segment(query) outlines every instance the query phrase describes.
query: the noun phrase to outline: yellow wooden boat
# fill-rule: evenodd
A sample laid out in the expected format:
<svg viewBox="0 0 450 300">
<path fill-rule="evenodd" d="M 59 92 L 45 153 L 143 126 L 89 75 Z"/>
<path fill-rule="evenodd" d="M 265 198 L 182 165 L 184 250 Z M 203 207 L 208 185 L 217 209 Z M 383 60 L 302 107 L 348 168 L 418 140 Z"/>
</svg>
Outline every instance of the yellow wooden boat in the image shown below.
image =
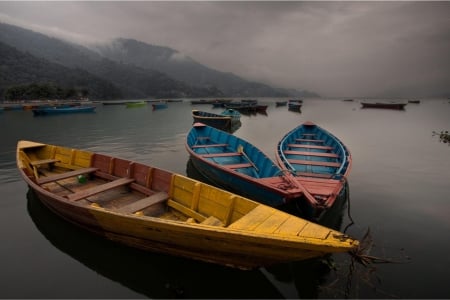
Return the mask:
<svg viewBox="0 0 450 300">
<path fill-rule="evenodd" d="M 17 145 L 17 165 L 23 178 L 41 201 L 55 213 L 67 220 L 103 237 L 137 248 L 165 253 L 245 269 L 318 257 L 328 253 L 347 252 L 358 248 L 359 242 L 342 233 L 305 220 L 237 195 L 190 178 L 155 167 L 98 153 L 28 141 L 19 141 Z"/>
</svg>

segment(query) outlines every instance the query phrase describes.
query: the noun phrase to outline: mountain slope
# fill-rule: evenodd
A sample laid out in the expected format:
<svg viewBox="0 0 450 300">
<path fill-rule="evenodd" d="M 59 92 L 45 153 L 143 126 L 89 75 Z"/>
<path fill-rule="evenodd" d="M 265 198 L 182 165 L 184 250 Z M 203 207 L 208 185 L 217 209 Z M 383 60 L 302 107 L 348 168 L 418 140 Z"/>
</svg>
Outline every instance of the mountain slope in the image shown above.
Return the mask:
<svg viewBox="0 0 450 300">
<path fill-rule="evenodd" d="M 131 39 L 120 38 L 115 40 L 109 44 L 101 44 L 94 46 L 100 54 L 112 60 L 138 66 L 143 68 L 157 70 L 169 75 L 171 77 L 197 87 L 209 87 L 214 86 L 223 91 L 225 95 L 233 97 L 260 96 L 288 96 L 292 93 L 282 89 L 277 89 L 261 83 L 247 81 L 231 73 L 220 72 L 207 67 L 195 61 L 189 57 L 184 56 L 177 51 L 170 48 L 151 45 Z"/>
<path fill-rule="evenodd" d="M 0 41 L 18 49 L 19 51 L 26 52 L 32 55 L 69 68 L 75 68 L 82 69 L 109 82 L 120 89 L 123 97 L 128 98 L 153 97 L 208 97 L 223 96 L 223 93 L 214 87 L 204 88 L 192 87 L 182 82 L 173 79 L 160 72 L 152 70 L 141 68 L 128 64 L 119 63 L 106 58 L 91 50 L 80 45 L 76 45 L 19 27 L 1 23 L 0 26 Z"/>
<path fill-rule="evenodd" d="M 33 56 L 28 53 L 23 53 L 12 47 L 0 42 L 0 95 L 3 95 L 7 88 L 18 85 L 39 84 L 53 84 L 64 87 L 76 88 L 80 90 L 87 90 L 89 97 L 97 99 L 117 99 L 122 97 L 120 90 L 109 82 L 95 76 L 83 70 L 77 69 L 71 69 L 48 61 L 44 59 L 40 59 Z"/>
</svg>

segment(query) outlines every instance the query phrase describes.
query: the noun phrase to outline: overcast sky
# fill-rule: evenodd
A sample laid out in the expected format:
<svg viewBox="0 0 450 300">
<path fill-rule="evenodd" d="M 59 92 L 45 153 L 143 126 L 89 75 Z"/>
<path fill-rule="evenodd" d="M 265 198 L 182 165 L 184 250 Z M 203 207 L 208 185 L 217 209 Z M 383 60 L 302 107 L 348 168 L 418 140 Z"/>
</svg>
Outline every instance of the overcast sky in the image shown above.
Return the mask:
<svg viewBox="0 0 450 300">
<path fill-rule="evenodd" d="M 150 44 L 170 47 L 209 67 L 222 71 L 231 72 L 244 78 L 264 82 L 279 87 L 305 89 L 316 92 L 323 96 L 350 97 L 377 95 L 393 90 L 407 90 L 418 96 L 450 90 L 450 2 L 419 2 L 401 1 L 397 2 L 287 1 L 242 2 L 238 1 L 214 2 L 196 1 L 166 2 L 143 1 L 134 2 L 100 1 L 5 2 L 0 0 L 0 21 L 24 27 L 50 35 L 66 38 L 78 42 L 100 41 L 120 37 L 136 39 Z"/>
</svg>

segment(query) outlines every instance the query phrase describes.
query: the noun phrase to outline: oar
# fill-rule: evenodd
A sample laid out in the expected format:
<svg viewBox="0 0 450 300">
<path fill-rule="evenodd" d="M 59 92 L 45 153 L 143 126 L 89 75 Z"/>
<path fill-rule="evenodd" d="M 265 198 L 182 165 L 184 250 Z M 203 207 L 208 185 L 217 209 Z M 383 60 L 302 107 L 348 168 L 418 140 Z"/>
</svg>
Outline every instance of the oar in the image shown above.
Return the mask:
<svg viewBox="0 0 450 300">
<path fill-rule="evenodd" d="M 244 151 L 243 146 L 241 145 L 239 145 L 237 149 L 237 152 L 242 154 L 255 169 L 258 173 L 259 171 L 259 169 L 257 167 L 247 155 Z"/>
<path fill-rule="evenodd" d="M 283 177 L 294 185 L 302 191 L 305 196 L 311 203 L 316 205 L 319 204 L 318 202 L 301 183 L 297 181 L 295 176 L 290 173 L 286 174 L 284 174 Z"/>
</svg>

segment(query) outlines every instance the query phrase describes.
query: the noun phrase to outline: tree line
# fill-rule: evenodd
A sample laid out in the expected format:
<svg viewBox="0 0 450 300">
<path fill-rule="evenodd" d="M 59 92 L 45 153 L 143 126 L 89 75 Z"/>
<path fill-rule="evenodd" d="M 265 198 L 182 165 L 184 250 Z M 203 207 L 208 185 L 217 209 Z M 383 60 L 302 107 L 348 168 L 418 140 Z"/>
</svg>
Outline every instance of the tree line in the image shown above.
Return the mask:
<svg viewBox="0 0 450 300">
<path fill-rule="evenodd" d="M 9 101 L 22 100 L 54 100 L 58 99 L 63 100 L 88 98 L 88 90 L 84 88 L 78 89 L 71 87 L 63 87 L 48 83 L 49 84 L 40 84 L 32 83 L 34 84 L 20 85 L 14 86 L 7 88 L 4 92 L 4 99 Z"/>
</svg>

